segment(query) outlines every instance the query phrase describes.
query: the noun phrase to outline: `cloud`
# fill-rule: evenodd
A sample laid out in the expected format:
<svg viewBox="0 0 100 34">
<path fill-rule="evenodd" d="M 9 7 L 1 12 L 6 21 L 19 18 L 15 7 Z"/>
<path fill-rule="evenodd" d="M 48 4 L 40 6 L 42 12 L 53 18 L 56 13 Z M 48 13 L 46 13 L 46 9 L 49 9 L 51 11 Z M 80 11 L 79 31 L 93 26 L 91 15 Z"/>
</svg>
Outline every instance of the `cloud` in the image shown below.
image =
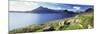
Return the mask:
<svg viewBox="0 0 100 34">
<path fill-rule="evenodd" d="M 54 1 L 50 0 L 10 0 L 13 1 L 37 1 L 42 2 L 46 2 L 59 3 L 67 3 L 72 4 L 76 4 L 89 5 L 94 5 L 94 3 L 95 5 L 94 0 L 85 0 L 87 1 L 81 0 L 52 0 Z"/>
<path fill-rule="evenodd" d="M 80 7 L 76 6 L 72 7 L 77 10 L 80 10 Z"/>
<path fill-rule="evenodd" d="M 40 6 L 37 5 L 37 3 L 31 2 L 23 2 L 13 1 L 9 1 L 9 11 L 27 11 L 32 10 Z M 34 6 L 35 6 L 35 7 L 34 8 Z"/>
</svg>

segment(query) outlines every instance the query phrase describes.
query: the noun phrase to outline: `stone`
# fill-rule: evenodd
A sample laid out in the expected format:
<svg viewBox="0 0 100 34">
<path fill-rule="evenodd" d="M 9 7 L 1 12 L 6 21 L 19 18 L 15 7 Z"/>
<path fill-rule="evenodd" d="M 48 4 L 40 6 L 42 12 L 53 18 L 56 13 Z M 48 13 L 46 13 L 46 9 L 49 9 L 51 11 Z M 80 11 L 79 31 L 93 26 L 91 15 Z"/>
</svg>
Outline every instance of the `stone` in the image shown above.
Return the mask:
<svg viewBox="0 0 100 34">
<path fill-rule="evenodd" d="M 75 22 L 76 23 L 78 23 L 82 21 L 80 19 L 76 19 Z"/>
<path fill-rule="evenodd" d="M 59 26 L 69 25 L 71 23 L 66 20 L 65 21 L 59 22 Z"/>
<path fill-rule="evenodd" d="M 55 30 L 54 27 L 50 26 L 47 27 L 42 29 L 44 30 L 42 31 L 51 31 Z"/>
<path fill-rule="evenodd" d="M 64 26 L 64 22 L 66 21 L 61 21 L 60 23 L 59 21 L 59 26 Z"/>
</svg>

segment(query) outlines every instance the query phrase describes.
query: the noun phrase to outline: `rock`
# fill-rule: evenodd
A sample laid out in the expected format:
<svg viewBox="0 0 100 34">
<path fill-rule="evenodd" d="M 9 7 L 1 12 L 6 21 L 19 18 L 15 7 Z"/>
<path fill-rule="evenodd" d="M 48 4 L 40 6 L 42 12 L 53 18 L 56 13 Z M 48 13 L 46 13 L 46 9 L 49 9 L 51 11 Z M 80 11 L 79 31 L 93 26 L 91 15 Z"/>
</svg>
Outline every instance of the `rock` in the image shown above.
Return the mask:
<svg viewBox="0 0 100 34">
<path fill-rule="evenodd" d="M 71 22 L 63 21 L 61 22 L 59 22 L 59 26 L 69 25 L 70 23 Z"/>
<path fill-rule="evenodd" d="M 76 19 L 75 22 L 76 23 L 78 23 L 82 21 L 80 19 Z"/>
<path fill-rule="evenodd" d="M 59 21 L 59 26 L 64 26 L 65 21 L 61 21 L 60 23 Z"/>
<path fill-rule="evenodd" d="M 47 26 L 49 27 L 43 28 L 43 31 L 53 31 L 54 29 L 55 28 L 51 26 Z"/>
<path fill-rule="evenodd" d="M 82 21 L 79 19 L 69 19 L 71 20 L 66 20 L 59 22 L 59 26 L 69 25 L 75 23 L 80 23 Z"/>
<path fill-rule="evenodd" d="M 70 25 L 70 22 L 65 21 L 64 24 L 65 25 Z"/>
<path fill-rule="evenodd" d="M 74 19 L 71 19 L 66 22 L 74 23 Z"/>
<path fill-rule="evenodd" d="M 80 23 L 82 21 L 79 19 L 70 19 L 72 20 L 68 20 L 67 22 L 74 23 Z"/>
</svg>

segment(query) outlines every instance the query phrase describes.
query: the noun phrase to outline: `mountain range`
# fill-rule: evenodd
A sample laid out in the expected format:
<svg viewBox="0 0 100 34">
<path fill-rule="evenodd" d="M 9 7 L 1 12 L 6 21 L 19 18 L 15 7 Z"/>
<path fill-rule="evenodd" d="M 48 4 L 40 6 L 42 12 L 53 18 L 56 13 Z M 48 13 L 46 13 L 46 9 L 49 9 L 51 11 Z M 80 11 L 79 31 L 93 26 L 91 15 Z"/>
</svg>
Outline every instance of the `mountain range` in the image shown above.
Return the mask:
<svg viewBox="0 0 100 34">
<path fill-rule="evenodd" d="M 44 7 L 41 6 L 33 10 L 29 11 L 10 11 L 8 12 L 20 13 L 67 13 L 74 14 L 78 12 L 75 12 L 66 10 L 68 9 L 64 10 L 55 10 Z M 82 13 L 81 10 L 80 13 Z M 87 11 L 89 11 L 88 9 Z M 86 11 L 85 10 L 85 12 L 86 12 Z"/>
</svg>

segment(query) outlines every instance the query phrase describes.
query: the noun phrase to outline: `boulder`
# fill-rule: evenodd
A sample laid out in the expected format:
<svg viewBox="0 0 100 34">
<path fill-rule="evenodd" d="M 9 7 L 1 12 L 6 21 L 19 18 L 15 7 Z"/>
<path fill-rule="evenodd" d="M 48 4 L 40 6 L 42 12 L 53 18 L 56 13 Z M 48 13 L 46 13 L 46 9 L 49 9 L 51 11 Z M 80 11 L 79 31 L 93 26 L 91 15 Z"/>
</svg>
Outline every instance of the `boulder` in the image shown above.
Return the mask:
<svg viewBox="0 0 100 34">
<path fill-rule="evenodd" d="M 66 21 L 68 20 L 66 20 L 64 21 L 59 22 L 59 26 L 69 25 L 71 23 Z"/>
<path fill-rule="evenodd" d="M 69 19 L 71 20 L 66 20 L 59 22 L 59 26 L 69 25 L 73 23 L 80 23 L 82 21 L 79 19 Z"/>
<path fill-rule="evenodd" d="M 47 26 L 49 27 L 43 28 L 43 31 L 53 31 L 54 29 L 55 28 L 51 26 Z"/>
</svg>

